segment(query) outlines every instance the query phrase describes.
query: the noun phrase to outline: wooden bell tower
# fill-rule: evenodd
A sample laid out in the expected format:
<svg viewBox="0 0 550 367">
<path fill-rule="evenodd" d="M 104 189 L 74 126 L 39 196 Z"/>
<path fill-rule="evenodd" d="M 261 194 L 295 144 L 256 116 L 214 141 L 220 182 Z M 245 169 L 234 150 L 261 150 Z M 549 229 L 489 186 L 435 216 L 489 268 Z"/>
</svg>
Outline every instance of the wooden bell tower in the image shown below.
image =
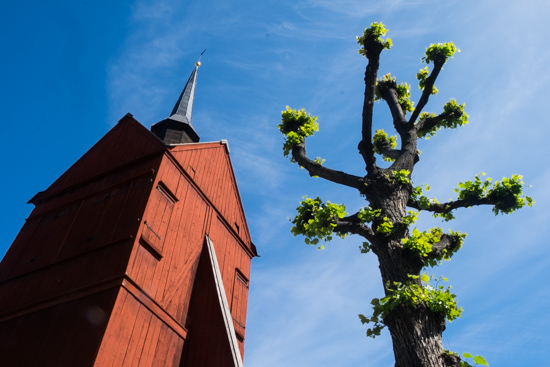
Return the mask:
<svg viewBox="0 0 550 367">
<path fill-rule="evenodd" d="M 80 366 L 242 366 L 246 325 L 246 312 L 251 258 L 258 255 L 250 236 L 230 160 L 228 145 L 225 141 L 202 143 L 190 122 L 198 67 L 198 62 L 170 117 L 152 126 L 151 133 L 128 114 L 46 190 L 38 194 L 29 201 L 36 206 L 0 264 L 0 365 L 5 366 Z"/>
</svg>

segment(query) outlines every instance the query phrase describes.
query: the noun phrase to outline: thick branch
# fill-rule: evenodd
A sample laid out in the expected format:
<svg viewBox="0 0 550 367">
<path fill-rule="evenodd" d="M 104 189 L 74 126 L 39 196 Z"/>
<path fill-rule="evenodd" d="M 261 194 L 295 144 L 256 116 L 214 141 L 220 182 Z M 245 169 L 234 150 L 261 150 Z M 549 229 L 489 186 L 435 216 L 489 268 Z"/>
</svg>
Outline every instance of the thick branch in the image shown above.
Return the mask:
<svg viewBox="0 0 550 367">
<path fill-rule="evenodd" d="M 336 226 L 334 229 L 335 232 L 357 234 L 362 236 L 366 239 L 372 244 L 375 244 L 379 241 L 376 237 L 375 232 L 367 225 L 358 220 L 357 214 L 353 215 L 349 216 L 342 219 L 336 220 Z"/>
<path fill-rule="evenodd" d="M 374 141 L 374 145 L 379 152 L 384 156 L 390 158 L 394 160 L 398 159 L 402 151 L 401 150 L 393 149 L 391 147 L 391 143 L 387 140 L 381 140 Z"/>
<path fill-rule="evenodd" d="M 373 149 L 372 138 L 372 128 L 374 101 L 377 74 L 379 67 L 379 62 L 380 54 L 383 49 L 383 45 L 378 42 L 374 42 L 373 40 L 367 39 L 364 45 L 369 61 L 365 73 L 365 88 L 363 109 L 362 116 L 362 139 L 358 147 L 359 151 L 363 158 L 368 172 L 372 171 L 376 169 L 376 162 Z"/>
<path fill-rule="evenodd" d="M 465 208 L 473 206 L 486 205 L 493 205 L 497 204 L 497 200 L 486 197 L 482 197 L 478 198 L 471 198 L 464 200 L 460 200 L 452 201 L 445 203 L 430 203 L 428 207 L 421 207 L 417 200 L 409 199 L 406 206 L 416 209 L 420 211 L 424 210 L 436 213 L 448 213 L 455 209 L 460 208 Z"/>
<path fill-rule="evenodd" d="M 442 60 L 434 61 L 434 67 L 429 77 L 426 79 L 424 89 L 422 95 L 409 120 L 409 124 L 413 125 L 427 103 L 432 92 L 435 81 L 445 62 L 445 59 Z"/>
<path fill-rule="evenodd" d="M 389 170 L 396 170 L 405 169 L 411 171 L 415 163 L 418 162 L 418 154 L 416 148 L 416 138 L 412 132 L 414 129 L 414 125 L 409 125 L 405 116 L 406 111 L 403 111 L 401 104 L 399 102 L 399 98 L 395 83 L 379 83 L 378 86 L 382 97 L 388 105 L 392 114 L 394 127 L 401 137 L 401 150 L 386 151 L 384 154 L 389 157 L 395 160 Z"/>
<path fill-rule="evenodd" d="M 403 111 L 399 103 L 398 94 L 395 86 L 390 86 L 387 88 L 381 88 L 379 86 L 382 98 L 385 100 L 389 108 L 393 118 L 393 123 L 396 130 L 402 137 L 406 131 L 407 122 Z"/>
<path fill-rule="evenodd" d="M 428 255 L 429 257 L 434 258 L 439 258 L 443 255 L 445 251 L 452 252 L 460 244 L 457 240 L 451 236 L 447 234 L 442 234 L 440 241 L 432 245 L 432 251 Z"/>
<path fill-rule="evenodd" d="M 429 131 L 434 128 L 437 124 L 446 119 L 458 117 L 462 116 L 463 113 L 460 111 L 453 111 L 449 112 L 445 112 L 437 116 L 433 117 L 429 117 L 425 119 L 419 121 L 416 125 L 416 130 L 417 134 L 425 133 L 425 132 Z"/>
<path fill-rule="evenodd" d="M 298 164 L 309 172 L 310 176 L 317 176 L 332 182 L 361 190 L 364 186 L 364 178 L 346 173 L 341 171 L 337 171 L 323 166 L 310 159 L 306 156 L 305 143 L 304 142 L 293 147 L 292 152 L 292 157 Z"/>
</svg>

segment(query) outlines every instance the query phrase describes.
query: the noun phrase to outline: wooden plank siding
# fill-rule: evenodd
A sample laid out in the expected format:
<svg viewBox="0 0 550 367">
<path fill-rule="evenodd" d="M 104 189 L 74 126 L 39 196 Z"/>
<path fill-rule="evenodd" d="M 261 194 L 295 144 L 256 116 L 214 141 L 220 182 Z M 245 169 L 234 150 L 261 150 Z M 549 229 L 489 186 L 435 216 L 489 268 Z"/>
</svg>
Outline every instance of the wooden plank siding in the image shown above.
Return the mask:
<svg viewBox="0 0 550 367">
<path fill-rule="evenodd" d="M 32 219 L 27 219 L 25 223 L 9 248 L 0 264 L 0 283 L 8 278 L 11 271 L 16 265 L 19 259 L 24 252 L 34 232 L 41 220 L 41 218 L 36 218 Z"/>
<path fill-rule="evenodd" d="M 108 326 L 95 361 L 94 366 L 98 367 L 123 366 L 131 367 L 135 366 L 146 367 L 154 366 L 163 367 L 178 366 L 183 346 L 183 339 L 129 292 L 125 289 L 121 289 L 111 316 L 111 321 Z"/>
<path fill-rule="evenodd" d="M 214 244 L 223 281 L 229 303 L 235 298 L 235 291 L 240 292 L 236 296 L 245 302 L 236 302 L 231 304 L 231 313 L 234 319 L 234 326 L 242 355 L 244 355 L 244 345 L 246 321 L 246 301 L 248 297 L 248 288 L 244 289 L 235 286 L 236 276 L 236 272 L 239 271 L 245 276 L 247 280 L 250 278 L 250 257 L 242 248 L 238 243 L 238 239 L 233 233 L 229 231 L 225 223 L 219 217 L 215 217 L 211 222 L 210 230 L 208 234 Z"/>
<path fill-rule="evenodd" d="M 185 324 L 193 284 L 199 257 L 204 238 L 207 215 L 209 206 L 192 186 L 188 179 L 169 159 L 164 159 L 155 182 L 155 187 L 160 187 L 169 192 L 174 202 L 169 216 L 166 215 L 166 206 L 158 203 L 164 200 L 163 195 L 158 189 L 158 194 L 154 194 L 145 211 L 144 218 L 150 225 L 142 225 L 141 244 L 133 254 L 127 274 L 145 294 L 155 301 L 172 318 L 181 325 Z M 148 234 L 151 230 L 160 235 L 157 243 L 151 244 Z M 166 230 L 160 227 L 164 226 Z"/>
<path fill-rule="evenodd" d="M 178 146 L 171 149 L 171 153 L 187 172 L 194 172 L 193 180 L 200 189 L 222 216 L 238 234 L 244 243 L 249 245 L 251 240 L 240 198 L 234 174 L 227 149 L 225 145 L 219 142 L 203 143 L 183 145 Z"/>
<path fill-rule="evenodd" d="M 89 194 L 89 188 L 83 187 L 47 201 L 43 204 L 53 209 L 45 212 L 40 204 L 34 210 L 0 264 L 0 281 L 18 276 L 104 245 L 122 240 L 136 234 L 154 176 L 150 173 L 152 168 L 148 168 L 147 174 L 134 177 L 126 177 L 124 182 L 110 182 L 115 186 L 108 186 L 103 180 L 95 186 L 104 187 L 99 193 Z M 150 167 L 150 161 L 145 167 Z M 59 198 L 63 203 L 59 203 Z"/>
<path fill-rule="evenodd" d="M 183 339 L 137 299 L 125 289 L 121 289 L 118 297 L 100 348 L 94 363 L 95 367 L 126 366 L 131 367 L 135 366 L 146 367 L 154 366 L 163 367 L 178 366 L 183 346 Z"/>
<path fill-rule="evenodd" d="M 82 367 L 92 366 L 106 327 L 108 318 L 116 298 L 117 290 L 112 289 L 42 309 L 35 312 L 0 323 L 0 365 L 8 366 L 42 367 L 46 366 L 65 367 L 77 366 Z"/>
<path fill-rule="evenodd" d="M 55 303 L 58 299 L 71 298 L 71 294 L 81 292 L 88 288 L 92 289 L 105 283 L 123 276 L 134 240 L 118 242 L 109 246 L 105 246 L 81 256 L 78 256 L 66 261 L 61 261 L 44 268 L 8 280 L 0 283 L 0 322 L 26 310 L 39 308 L 50 303 Z"/>
<path fill-rule="evenodd" d="M 164 144 L 131 116 L 127 115 L 121 119 L 117 125 L 112 129 L 102 138 L 49 187 L 48 191 L 52 193 L 65 189 L 104 173 L 117 170 L 132 162 L 142 159 L 150 155 L 155 155 L 162 152 L 165 148 Z"/>
<path fill-rule="evenodd" d="M 9 311 L 57 294 L 61 294 L 115 277 L 124 275 L 125 269 L 152 183 L 150 177 L 139 177 L 123 187 L 113 188 L 105 192 L 75 202 L 54 212 L 35 217 L 24 226 L 23 235 L 18 237 L 0 265 L 1 273 L 4 282 L 0 282 L 0 294 L 13 294 L 0 307 L 0 313 Z M 104 266 L 100 272 L 96 271 L 100 263 Z"/>
<path fill-rule="evenodd" d="M 212 239 L 241 354 L 243 356 L 250 261 L 255 255 L 227 148 L 219 142 L 166 146 L 130 116 L 126 116 L 44 192 L 38 194 L 30 201 L 36 206 L 0 264 L 0 364 L 27 366 L 181 366 L 189 356 L 192 366 L 229 366 L 227 338 L 222 336 L 225 331 L 215 287 L 206 265 L 201 265 L 206 234 Z M 196 347 L 187 348 L 188 342 Z"/>
<path fill-rule="evenodd" d="M 208 154 L 197 154 L 189 156 L 191 163 L 198 168 L 194 171 L 187 166 L 187 170 L 181 170 L 186 163 L 178 160 L 176 165 L 169 157 L 162 161 L 154 186 L 160 188 L 152 195 L 143 218 L 148 224 L 142 226 L 141 245 L 134 251 L 127 274 L 138 286 L 173 318 L 182 325 L 186 324 L 192 289 L 206 232 L 212 237 L 217 253 L 227 298 L 231 303 L 234 298 L 234 289 L 238 292 L 232 311 L 236 315 L 234 324 L 238 334 L 239 346 L 242 355 L 244 351 L 244 331 L 248 288 L 235 287 L 234 282 L 237 268 L 247 280 L 250 273 L 250 250 L 250 242 L 245 244 L 244 240 L 250 240 L 240 201 L 235 190 L 234 179 L 228 180 L 232 173 L 225 146 L 216 143 L 208 143 L 190 151 L 205 150 Z M 163 196 L 162 190 L 168 191 L 173 205 L 167 217 L 166 200 Z M 221 217 L 221 210 L 232 218 L 233 224 L 240 223 L 239 230 Z M 203 186 L 199 186 L 196 182 L 199 177 L 203 177 Z M 157 234 L 152 240 L 151 233 Z"/>
</svg>

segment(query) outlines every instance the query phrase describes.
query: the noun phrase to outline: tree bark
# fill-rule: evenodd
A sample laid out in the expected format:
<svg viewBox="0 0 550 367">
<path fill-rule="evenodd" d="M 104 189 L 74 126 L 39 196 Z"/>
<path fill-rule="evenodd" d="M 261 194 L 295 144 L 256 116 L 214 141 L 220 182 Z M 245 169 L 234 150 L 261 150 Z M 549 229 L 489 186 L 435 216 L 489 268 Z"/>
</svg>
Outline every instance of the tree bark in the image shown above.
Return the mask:
<svg viewBox="0 0 550 367">
<path fill-rule="evenodd" d="M 412 306 L 402 304 L 391 311 L 383 320 L 391 335 L 395 359 L 395 367 L 460 367 L 460 359 L 454 355 L 446 353 L 442 344 L 442 334 L 445 329 L 445 316 L 440 313 L 435 313 L 423 304 Z M 416 282 L 419 286 L 423 286 L 419 279 L 411 279 L 408 275 L 419 275 L 424 265 L 422 259 L 403 248 L 402 239 L 408 237 L 408 230 L 406 226 L 400 227 L 399 223 L 406 214 L 407 204 L 410 194 L 410 187 L 404 184 L 392 183 L 380 175 L 371 186 L 367 198 L 373 208 L 382 209 L 382 215 L 387 217 L 394 225 L 395 231 L 391 234 L 375 234 L 378 238 L 377 245 L 373 245 L 373 250 L 377 256 L 384 286 L 387 296 L 392 292 L 386 286 L 392 287 L 395 282 Z"/>
<path fill-rule="evenodd" d="M 445 329 L 445 320 L 443 315 L 433 313 L 428 307 L 417 307 L 413 308 L 405 306 L 400 306 L 384 320 L 391 334 L 396 362 L 394 367 L 442 367 L 459 366 L 459 361 L 454 360 L 447 357 L 442 344 L 442 333 Z"/>
</svg>

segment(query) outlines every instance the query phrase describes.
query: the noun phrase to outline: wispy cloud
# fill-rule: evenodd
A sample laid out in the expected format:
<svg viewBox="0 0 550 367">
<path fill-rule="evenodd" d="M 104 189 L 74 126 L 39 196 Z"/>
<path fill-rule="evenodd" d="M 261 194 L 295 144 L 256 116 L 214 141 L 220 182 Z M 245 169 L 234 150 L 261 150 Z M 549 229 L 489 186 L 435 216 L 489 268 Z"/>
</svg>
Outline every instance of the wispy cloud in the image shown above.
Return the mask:
<svg viewBox="0 0 550 367">
<path fill-rule="evenodd" d="M 413 94 L 418 95 L 414 76 L 420 66 L 421 52 L 432 42 L 454 40 L 463 51 L 450 61 L 436 83 L 441 92 L 427 107 L 437 113 L 451 96 L 465 103 L 472 123 L 455 131 L 445 131 L 419 147 L 423 152 L 413 178 L 416 183 L 428 183 L 440 201 L 454 197 L 453 187 L 483 170 L 496 178 L 520 171 L 535 184 L 532 194 L 538 202 L 529 214 L 519 213 L 514 218 L 494 217 L 487 207 L 457 212 L 458 221 L 448 224 L 427 217 L 424 225 L 436 225 L 471 232 L 464 248 L 452 262 L 432 271 L 448 275 L 466 309 L 465 318 L 449 326 L 448 339 L 452 346 L 476 353 L 475 344 L 484 342 L 476 334 L 514 349 L 502 334 L 518 343 L 535 327 L 514 317 L 517 333 L 511 333 L 503 320 L 518 307 L 527 307 L 529 316 L 538 312 L 523 301 L 517 303 L 515 295 L 525 293 L 528 300 L 539 298 L 544 306 L 548 303 L 547 287 L 529 291 L 521 284 L 542 276 L 546 262 L 535 263 L 543 255 L 545 217 L 544 209 L 550 205 L 550 196 L 544 190 L 550 174 L 538 161 L 550 153 L 544 141 L 546 122 L 544 92 L 548 79 L 545 67 L 550 61 L 550 52 L 543 48 L 546 32 L 529 29 L 533 26 L 546 30 L 543 8 L 549 7 L 540 1 L 503 5 L 495 1 L 454 3 L 427 0 L 370 2 L 358 1 L 268 1 L 262 5 L 207 0 L 207 4 L 137 1 L 127 41 L 111 64 L 108 85 L 114 122 L 129 110 L 147 125 L 164 118 L 182 87 L 200 50 L 208 48 L 200 74 L 193 120 L 205 140 L 229 139 L 233 163 L 253 236 L 262 257 L 253 261 L 248 315 L 246 364 L 251 367 L 290 365 L 310 366 L 339 365 L 334 356 L 346 356 L 347 365 L 393 365 L 389 335 L 374 341 L 367 340 L 356 314 L 370 312 L 369 301 L 382 293 L 375 257 L 358 255 L 359 237 L 335 243 L 325 251 L 315 251 L 290 234 L 289 218 L 303 193 L 345 203 L 350 211 L 366 204 L 354 191 L 311 178 L 281 157 L 282 138 L 276 128 L 283 107 L 304 108 L 318 117 L 322 130 L 307 142 L 309 155 L 327 158 L 326 165 L 360 175 L 364 165 L 357 153 L 365 61 L 358 56 L 354 37 L 373 21 L 385 21 L 396 46 L 383 56 L 382 74 L 389 71 L 413 85 Z M 377 104 L 376 127 L 388 122 L 387 106 Z M 524 273 L 518 268 L 537 263 Z M 512 303 L 500 309 L 494 302 Z"/>
<path fill-rule="evenodd" d="M 368 2 L 353 0 L 344 0 L 336 2 L 328 0 L 308 0 L 307 3 L 312 6 L 324 8 L 332 12 L 340 13 L 346 16 L 356 18 L 364 18 L 375 14 L 386 13 L 397 11 L 402 11 L 407 8 L 414 7 L 427 3 L 429 1 L 423 0 L 398 0 L 380 1 Z"/>
<path fill-rule="evenodd" d="M 248 335 L 250 352 L 246 357 L 246 363 L 251 366 L 271 366 L 290 365 L 313 366 L 338 364 L 340 352 L 354 355 L 355 364 L 362 365 L 366 354 L 378 355 L 381 360 L 389 353 L 387 336 L 370 343 L 365 334 L 365 330 L 356 315 L 361 312 L 370 313 L 367 293 L 374 294 L 381 292 L 380 284 L 368 282 L 369 277 L 375 277 L 377 270 L 373 257 L 357 255 L 358 249 L 351 249 L 348 244 L 336 244 L 333 248 L 318 252 L 313 248 L 307 248 L 285 264 L 267 269 L 256 275 L 250 301 L 250 313 L 266 315 L 262 319 L 254 318 L 262 323 L 261 334 L 252 333 Z M 362 280 L 365 286 L 357 287 L 357 282 Z M 283 327 L 284 333 L 280 332 Z"/>
</svg>

